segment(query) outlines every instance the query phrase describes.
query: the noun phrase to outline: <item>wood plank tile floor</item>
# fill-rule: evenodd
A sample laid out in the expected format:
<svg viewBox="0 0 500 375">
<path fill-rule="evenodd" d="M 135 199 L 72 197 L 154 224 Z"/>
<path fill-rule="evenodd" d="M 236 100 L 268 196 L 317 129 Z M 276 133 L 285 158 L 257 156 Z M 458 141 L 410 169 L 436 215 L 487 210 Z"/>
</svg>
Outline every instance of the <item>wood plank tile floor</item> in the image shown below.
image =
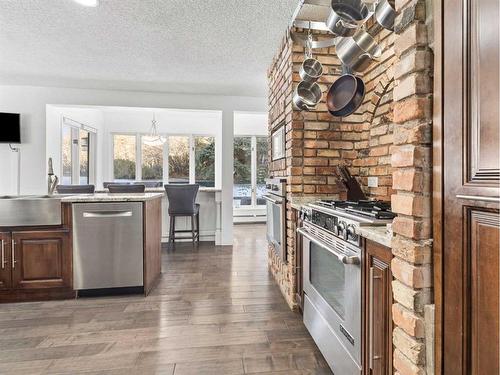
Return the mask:
<svg viewBox="0 0 500 375">
<path fill-rule="evenodd" d="M 131 375 L 166 374 L 170 375 L 201 374 L 331 374 L 326 363 L 302 323 L 300 315 L 290 311 L 268 271 L 264 225 L 236 225 L 234 246 L 218 247 L 207 243 L 194 247 L 190 244 L 177 244 L 175 250 L 163 248 L 162 278 L 156 289 L 146 298 L 139 296 L 84 298 L 74 300 L 0 305 L 0 374 L 10 375 L 55 374 L 122 374 Z"/>
</svg>

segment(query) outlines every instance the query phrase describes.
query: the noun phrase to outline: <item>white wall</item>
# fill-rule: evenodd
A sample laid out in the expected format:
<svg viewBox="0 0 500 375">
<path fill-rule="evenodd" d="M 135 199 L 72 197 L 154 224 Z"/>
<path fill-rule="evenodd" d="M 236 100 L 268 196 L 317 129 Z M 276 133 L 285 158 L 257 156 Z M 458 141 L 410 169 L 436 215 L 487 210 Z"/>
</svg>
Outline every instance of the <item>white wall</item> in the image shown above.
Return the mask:
<svg viewBox="0 0 500 375">
<path fill-rule="evenodd" d="M 267 100 L 262 97 L 237 97 L 206 95 L 189 95 L 183 94 L 80 89 L 22 86 L 0 86 L 0 111 L 21 113 L 22 117 L 21 174 L 21 194 L 39 194 L 46 191 L 46 175 L 47 171 L 46 148 L 46 131 L 46 104 L 137 107 L 222 110 L 222 155 L 233 155 L 233 123 L 235 111 L 263 112 L 267 111 Z M 232 196 L 233 158 L 226 157 L 222 161 L 222 219 L 223 225 L 222 244 L 232 244 Z M 12 186 L 15 186 L 17 175 L 12 168 L 16 155 L 8 150 L 8 145 L 0 145 L 0 195 L 12 193 Z"/>
<path fill-rule="evenodd" d="M 236 112 L 234 116 L 234 135 L 248 135 L 263 136 L 267 136 L 268 132 L 268 116 L 267 112 L 260 113 L 244 112 Z"/>
<path fill-rule="evenodd" d="M 91 127 L 97 130 L 97 143 L 96 157 L 98 164 L 104 154 L 104 120 L 102 111 L 94 108 L 81 108 L 61 106 L 47 105 L 46 110 L 46 153 L 45 160 L 51 157 L 53 161 L 54 173 L 61 178 L 62 176 L 61 143 L 62 121 L 63 116 Z M 103 177 L 103 169 L 98 167 L 96 172 L 96 181 L 102 181 Z"/>
<path fill-rule="evenodd" d="M 185 110 L 154 108 L 83 106 L 78 107 L 47 105 L 47 127 L 46 158 L 53 157 L 55 175 L 61 176 L 61 144 L 60 140 L 61 128 L 61 120 L 64 116 L 93 127 L 97 129 L 98 140 L 96 160 L 96 167 L 97 171 L 95 184 L 97 189 L 101 189 L 103 181 L 112 181 L 112 151 L 113 133 L 149 133 L 154 112 L 160 134 L 183 134 L 214 135 L 216 140 L 216 158 L 217 166 L 215 180 L 217 188 L 221 188 L 222 144 L 222 111 L 206 110 Z"/>
</svg>

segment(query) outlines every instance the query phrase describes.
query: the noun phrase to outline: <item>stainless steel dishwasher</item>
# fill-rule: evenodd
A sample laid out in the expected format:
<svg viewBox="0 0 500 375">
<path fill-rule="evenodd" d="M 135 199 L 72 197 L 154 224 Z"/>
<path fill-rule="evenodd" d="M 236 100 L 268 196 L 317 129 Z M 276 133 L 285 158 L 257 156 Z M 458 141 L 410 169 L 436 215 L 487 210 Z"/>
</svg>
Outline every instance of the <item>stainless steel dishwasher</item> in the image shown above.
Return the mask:
<svg viewBox="0 0 500 375">
<path fill-rule="evenodd" d="M 74 242 L 73 259 L 74 289 L 79 290 L 143 286 L 143 223 L 142 202 L 120 202 L 118 203 L 73 203 Z"/>
</svg>

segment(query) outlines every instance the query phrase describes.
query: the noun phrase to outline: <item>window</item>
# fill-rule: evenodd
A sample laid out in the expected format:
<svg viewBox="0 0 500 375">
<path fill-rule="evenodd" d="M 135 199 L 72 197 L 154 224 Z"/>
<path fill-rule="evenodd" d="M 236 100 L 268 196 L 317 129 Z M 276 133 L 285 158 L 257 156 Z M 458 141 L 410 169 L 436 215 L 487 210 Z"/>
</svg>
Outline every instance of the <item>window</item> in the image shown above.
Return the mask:
<svg viewBox="0 0 500 375">
<path fill-rule="evenodd" d="M 204 187 L 215 187 L 216 163 L 216 137 L 209 135 L 162 135 L 166 142 L 162 142 L 142 134 L 113 134 L 113 180 L 118 181 L 143 181 L 147 187 L 160 187 L 165 183 L 180 184 L 197 183 Z"/>
<path fill-rule="evenodd" d="M 256 166 L 256 205 L 265 205 L 266 203 L 263 197 L 266 188 L 265 181 L 268 175 L 268 141 L 267 137 L 256 137 L 256 159 L 257 157 Z"/>
<path fill-rule="evenodd" d="M 61 151 L 61 167 L 62 173 L 61 184 L 67 185 L 76 184 L 90 184 L 94 182 L 94 174 L 95 152 L 93 147 L 96 142 L 97 132 L 93 129 L 68 118 L 63 118 L 62 128 Z"/>
<path fill-rule="evenodd" d="M 90 183 L 90 171 L 89 167 L 90 151 L 90 132 L 80 129 L 79 134 L 79 144 L 80 148 L 79 153 L 79 184 L 86 185 Z"/>
<path fill-rule="evenodd" d="M 195 182 L 205 187 L 215 187 L 215 137 L 202 137 L 198 136 L 194 138 L 195 142 Z"/>
<path fill-rule="evenodd" d="M 252 204 L 252 185 L 251 176 L 252 168 L 251 163 L 252 149 L 251 145 L 252 141 L 252 137 L 234 137 L 234 189 L 233 193 L 234 199 L 234 207 L 249 206 Z"/>
<path fill-rule="evenodd" d="M 62 135 L 62 185 L 68 185 L 72 184 L 72 128 L 68 126 L 63 126 Z"/>
<path fill-rule="evenodd" d="M 163 180 L 163 143 L 156 139 L 154 139 L 148 136 L 142 136 L 142 154 L 141 159 L 142 171 L 141 176 L 142 180 L 162 182 Z"/>
<path fill-rule="evenodd" d="M 267 178 L 268 146 L 267 137 L 247 136 L 234 138 L 234 180 L 233 205 L 235 208 L 252 206 L 261 206 L 265 205 L 265 201 L 262 197 L 265 192 L 265 179 Z"/>
<path fill-rule="evenodd" d="M 189 141 L 189 137 L 181 136 L 170 136 L 168 139 L 168 148 L 169 156 L 168 160 L 169 166 L 169 173 L 168 177 L 169 183 L 175 184 L 178 183 L 189 183 L 190 179 L 190 162 Z"/>
<path fill-rule="evenodd" d="M 113 140 L 113 175 L 115 180 L 135 180 L 136 176 L 136 135 L 114 135 Z"/>
</svg>

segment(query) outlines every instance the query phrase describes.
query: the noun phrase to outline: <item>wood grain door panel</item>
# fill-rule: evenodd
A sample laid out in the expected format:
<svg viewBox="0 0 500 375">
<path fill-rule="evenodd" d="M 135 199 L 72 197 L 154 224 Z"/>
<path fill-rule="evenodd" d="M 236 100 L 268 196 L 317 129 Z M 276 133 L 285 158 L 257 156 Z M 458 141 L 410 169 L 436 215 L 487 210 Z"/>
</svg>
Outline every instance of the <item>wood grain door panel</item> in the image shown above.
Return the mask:
<svg viewBox="0 0 500 375">
<path fill-rule="evenodd" d="M 393 328 L 391 311 L 392 307 L 392 274 L 390 268 L 390 264 L 392 257 L 391 249 L 385 247 L 370 241 L 366 241 L 365 252 L 364 279 L 365 310 L 364 325 L 364 373 L 367 375 L 384 375 L 392 373 L 392 332 Z"/>
<path fill-rule="evenodd" d="M 69 246 L 68 234 L 63 231 L 54 231 L 48 232 L 40 231 L 38 232 L 16 232 L 12 234 L 15 247 L 13 254 L 15 255 L 15 260 L 13 272 L 13 287 L 17 289 L 50 288 L 63 287 L 71 285 L 71 263 L 70 265 L 71 258 L 68 252 L 72 249 Z"/>
<path fill-rule="evenodd" d="M 498 354 L 499 328 L 498 320 L 500 287 L 499 280 L 499 186 L 500 179 L 499 82 L 499 25 L 498 20 L 499 0 L 443 0 L 443 72 L 442 193 L 442 283 L 441 287 L 442 319 L 442 355 L 441 362 L 443 374 L 466 375 L 500 375 Z"/>
<path fill-rule="evenodd" d="M 467 309 L 470 313 L 469 319 L 470 323 L 468 337 L 471 339 L 465 343 L 469 346 L 468 351 L 470 355 L 470 365 L 472 369 L 472 374 L 499 374 L 499 337 L 499 278 L 500 220 L 498 213 L 488 212 L 475 209 L 468 212 L 468 218 L 470 238 L 470 245 L 468 257 L 470 261 L 470 272 L 467 284 L 471 286 L 468 298 Z"/>
<path fill-rule="evenodd" d="M 0 290 L 10 289 L 12 285 L 11 260 L 11 246 L 10 248 L 11 241 L 11 237 L 9 233 L 0 232 Z"/>
<path fill-rule="evenodd" d="M 499 80 L 499 62 L 498 45 L 500 40 L 498 24 L 499 6 L 498 0 L 482 0 L 480 1 L 470 1 L 466 3 L 469 14 L 469 22 L 465 27 L 465 36 L 469 37 L 468 42 L 465 46 L 464 55 L 466 59 L 466 76 L 465 80 L 470 86 L 470 91 L 466 98 L 468 106 L 468 156 L 470 157 L 467 172 L 467 182 L 483 181 L 499 182 L 499 167 L 497 163 L 500 143 L 499 120 L 499 106 L 500 100 L 498 84 Z"/>
</svg>

